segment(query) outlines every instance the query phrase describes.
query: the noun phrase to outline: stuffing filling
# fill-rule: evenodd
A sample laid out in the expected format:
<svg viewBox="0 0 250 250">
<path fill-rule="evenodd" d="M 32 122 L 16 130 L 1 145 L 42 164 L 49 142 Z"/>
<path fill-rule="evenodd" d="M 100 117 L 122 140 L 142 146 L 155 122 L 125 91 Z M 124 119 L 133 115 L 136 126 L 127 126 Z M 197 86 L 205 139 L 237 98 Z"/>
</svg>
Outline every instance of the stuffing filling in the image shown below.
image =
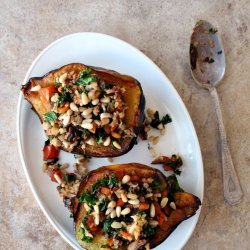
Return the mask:
<svg viewBox="0 0 250 250">
<path fill-rule="evenodd" d="M 77 147 L 81 147 L 84 151 L 87 146 L 101 145 L 105 147 L 111 146 L 118 150 L 121 149 L 121 145 L 124 138 L 136 136 L 132 128 L 127 128 L 124 121 L 125 113 L 127 107 L 123 97 L 125 92 L 125 88 L 100 80 L 88 67 L 77 74 L 75 72 L 65 73 L 58 77 L 55 77 L 55 86 L 51 86 L 39 89 L 40 98 L 48 112 L 44 114 L 44 118 L 43 127 L 46 133 L 50 138 L 51 144 L 57 147 L 63 147 L 71 152 Z"/>
<path fill-rule="evenodd" d="M 168 198 L 168 192 L 166 188 L 164 190 L 157 175 L 150 178 L 141 178 L 135 173 L 128 175 L 120 171 L 104 177 L 91 185 L 91 190 L 86 189 L 80 196 L 78 201 L 83 204 L 85 215 L 82 220 L 79 227 L 79 234 L 82 241 L 88 242 L 92 242 L 96 233 L 103 232 L 107 240 L 108 244 L 102 245 L 100 249 L 118 249 L 122 246 L 126 246 L 130 249 L 149 249 L 149 239 L 154 236 L 156 229 L 162 225 L 169 215 L 171 211 L 176 209 L 175 204 L 170 195 Z"/>
</svg>

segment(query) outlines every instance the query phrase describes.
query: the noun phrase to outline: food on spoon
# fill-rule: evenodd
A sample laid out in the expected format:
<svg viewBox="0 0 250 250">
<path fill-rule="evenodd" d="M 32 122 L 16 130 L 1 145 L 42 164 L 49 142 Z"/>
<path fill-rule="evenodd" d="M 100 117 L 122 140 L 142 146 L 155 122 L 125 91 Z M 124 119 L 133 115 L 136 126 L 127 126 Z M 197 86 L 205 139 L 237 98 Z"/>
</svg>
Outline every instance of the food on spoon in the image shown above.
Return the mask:
<svg viewBox="0 0 250 250">
<path fill-rule="evenodd" d="M 143 246 L 152 248 L 155 247 L 165 240 L 174 229 L 184 220 L 194 215 L 201 204 L 199 198 L 182 190 L 179 186 L 175 174 L 167 178 L 159 170 L 137 163 L 132 163 L 128 164 L 119 164 L 102 167 L 91 172 L 81 180 L 77 195 L 73 202 L 72 209 L 75 226 L 76 237 L 80 245 L 84 248 L 92 250 L 97 249 L 138 249 Z"/>
<path fill-rule="evenodd" d="M 46 133 L 49 137 L 52 145 L 68 152 L 98 157 L 115 157 L 126 153 L 134 146 L 137 136 L 140 132 L 144 117 L 145 99 L 139 82 L 135 79 L 129 76 L 122 75 L 114 71 L 86 66 L 78 63 L 74 63 L 62 67 L 49 73 L 43 77 L 33 77 L 21 89 L 26 100 L 28 100 L 39 117 Z"/>
</svg>

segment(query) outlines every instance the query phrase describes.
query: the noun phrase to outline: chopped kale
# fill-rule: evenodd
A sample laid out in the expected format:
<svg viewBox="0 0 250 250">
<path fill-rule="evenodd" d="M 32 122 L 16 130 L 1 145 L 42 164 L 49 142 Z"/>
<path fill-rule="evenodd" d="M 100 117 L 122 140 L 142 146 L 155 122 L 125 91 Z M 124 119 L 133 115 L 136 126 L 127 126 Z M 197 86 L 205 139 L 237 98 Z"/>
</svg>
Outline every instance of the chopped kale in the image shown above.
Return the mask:
<svg viewBox="0 0 250 250">
<path fill-rule="evenodd" d="M 44 118 L 45 122 L 50 122 L 58 120 L 57 119 L 57 115 L 54 111 L 50 111 L 44 115 Z"/>
<path fill-rule="evenodd" d="M 93 241 L 93 238 L 88 236 L 86 236 L 85 232 L 86 231 L 82 228 L 79 229 L 81 236 L 82 234 L 81 240 L 86 242 L 89 243 Z"/>
<path fill-rule="evenodd" d="M 98 140 L 97 138 L 97 143 L 100 144 L 103 142 L 103 138 L 101 134 L 98 134 L 97 136 Z"/>
<path fill-rule="evenodd" d="M 109 185 L 113 187 L 118 187 L 119 185 L 119 181 L 115 174 L 113 173 L 109 179 L 108 184 Z"/>
<path fill-rule="evenodd" d="M 167 171 L 172 170 L 175 174 L 180 175 L 181 171 L 179 169 L 183 164 L 182 158 L 179 156 L 177 156 L 173 154 L 171 158 L 165 162 L 162 164 L 164 164 L 163 168 Z"/>
<path fill-rule="evenodd" d="M 105 219 L 103 222 L 103 228 L 102 228 L 105 233 L 111 233 L 113 230 L 112 226 L 111 228 L 112 221 L 109 219 Z"/>
<path fill-rule="evenodd" d="M 172 194 L 176 192 L 183 192 L 183 190 L 179 185 L 177 178 L 175 174 L 172 175 L 168 177 L 167 178 L 168 191 L 171 195 Z"/>
<path fill-rule="evenodd" d="M 82 136 L 86 137 L 90 136 L 90 134 L 89 130 L 85 129 L 82 131 Z"/>
<path fill-rule="evenodd" d="M 64 181 L 68 183 L 68 182 L 72 182 L 76 180 L 77 178 L 78 177 L 74 174 L 72 173 L 68 174 L 65 174 L 64 177 Z"/>
<path fill-rule="evenodd" d="M 154 235 L 155 233 L 155 229 L 149 226 L 147 227 L 143 230 L 143 234 L 144 233 L 146 238 Z"/>
<path fill-rule="evenodd" d="M 168 123 L 172 122 L 172 121 L 171 117 L 167 114 L 160 119 L 159 113 L 157 110 L 154 114 L 154 118 L 152 120 L 150 125 L 155 128 L 158 129 L 158 126 L 161 124 L 166 125 Z"/>
<path fill-rule="evenodd" d="M 108 204 L 108 200 L 106 199 L 102 199 L 102 200 L 99 206 L 100 207 L 100 211 L 102 211 L 102 212 L 106 210 Z"/>
<path fill-rule="evenodd" d="M 152 189 L 155 190 L 160 190 L 161 191 L 163 187 L 162 188 L 162 183 L 161 182 L 157 176 L 156 175 L 153 179 L 152 185 Z"/>
<path fill-rule="evenodd" d="M 99 79 L 96 76 L 92 75 L 89 74 L 91 70 L 92 69 L 87 68 L 85 69 L 80 73 L 78 78 L 76 82 L 78 84 L 76 85 L 81 85 L 85 86 L 91 83 L 91 82 L 95 82 Z"/>
<path fill-rule="evenodd" d="M 100 180 L 99 180 L 92 185 L 92 193 L 94 193 L 98 191 L 99 187 L 103 186 L 107 186 L 109 182 L 109 179 L 106 177 L 104 177 Z"/>
<path fill-rule="evenodd" d="M 211 34 L 214 34 L 218 32 L 219 31 L 215 28 L 210 28 L 209 31 Z"/>
<path fill-rule="evenodd" d="M 86 191 L 82 194 L 81 195 L 78 200 L 80 201 L 78 202 L 86 202 L 87 204 L 94 205 L 96 204 L 96 199 L 95 194 L 92 194 L 87 191 Z"/>
<path fill-rule="evenodd" d="M 112 87 L 112 85 L 107 83 L 103 83 L 105 82 L 101 83 L 100 87 L 102 91 L 106 91 L 107 89 L 111 89 Z"/>
</svg>

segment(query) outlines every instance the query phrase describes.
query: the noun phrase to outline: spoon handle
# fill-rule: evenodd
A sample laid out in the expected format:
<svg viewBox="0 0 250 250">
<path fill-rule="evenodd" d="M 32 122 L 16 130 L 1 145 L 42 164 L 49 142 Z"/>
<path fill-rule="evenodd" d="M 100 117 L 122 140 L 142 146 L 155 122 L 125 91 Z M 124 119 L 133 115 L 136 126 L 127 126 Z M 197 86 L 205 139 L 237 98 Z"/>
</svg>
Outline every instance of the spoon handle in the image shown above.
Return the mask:
<svg viewBox="0 0 250 250">
<path fill-rule="evenodd" d="M 243 194 L 238 178 L 235 171 L 232 159 L 229 148 L 227 142 L 226 134 L 224 125 L 222 117 L 222 115 L 219 98 L 217 93 L 216 88 L 212 87 L 214 88 L 209 89 L 214 103 L 218 122 L 220 139 L 221 147 L 222 161 L 223 179 L 224 195 L 225 199 L 230 205 L 234 205 L 239 203 L 241 201 Z"/>
</svg>

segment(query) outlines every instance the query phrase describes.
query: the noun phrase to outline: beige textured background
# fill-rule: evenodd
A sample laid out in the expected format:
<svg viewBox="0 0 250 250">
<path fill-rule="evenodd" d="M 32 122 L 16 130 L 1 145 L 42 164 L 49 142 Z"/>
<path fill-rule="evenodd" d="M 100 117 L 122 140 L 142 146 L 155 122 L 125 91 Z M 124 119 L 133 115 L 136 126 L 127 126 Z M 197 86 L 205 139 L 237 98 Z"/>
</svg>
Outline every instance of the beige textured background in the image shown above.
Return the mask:
<svg viewBox="0 0 250 250">
<path fill-rule="evenodd" d="M 155 61 L 172 82 L 187 106 L 197 131 L 203 155 L 205 175 L 205 193 L 202 212 L 197 226 L 194 233 L 184 249 L 250 249 L 250 104 L 250 49 L 249 45 L 250 33 L 250 0 L 179 1 L 175 0 L 163 1 L 144 0 L 136 1 L 93 0 L 89 1 L 36 1 L 0 0 L 0 81 L 1 85 L 0 94 L 0 136 L 1 140 L 0 157 L 0 249 L 71 249 L 69 245 L 63 240 L 49 223 L 35 201 L 26 181 L 20 162 L 16 140 L 16 108 L 20 85 L 29 66 L 40 51 L 55 39 L 74 32 L 91 31 L 106 33 L 122 39 L 134 45 Z M 221 101 L 226 129 L 234 163 L 236 167 L 245 196 L 241 204 L 232 207 L 225 204 L 223 199 L 220 160 L 217 129 L 215 115 L 209 94 L 206 90 L 197 88 L 190 75 L 188 60 L 189 36 L 195 21 L 202 18 L 212 21 L 220 30 L 224 41 L 227 63 L 226 74 L 218 90 Z"/>
</svg>

